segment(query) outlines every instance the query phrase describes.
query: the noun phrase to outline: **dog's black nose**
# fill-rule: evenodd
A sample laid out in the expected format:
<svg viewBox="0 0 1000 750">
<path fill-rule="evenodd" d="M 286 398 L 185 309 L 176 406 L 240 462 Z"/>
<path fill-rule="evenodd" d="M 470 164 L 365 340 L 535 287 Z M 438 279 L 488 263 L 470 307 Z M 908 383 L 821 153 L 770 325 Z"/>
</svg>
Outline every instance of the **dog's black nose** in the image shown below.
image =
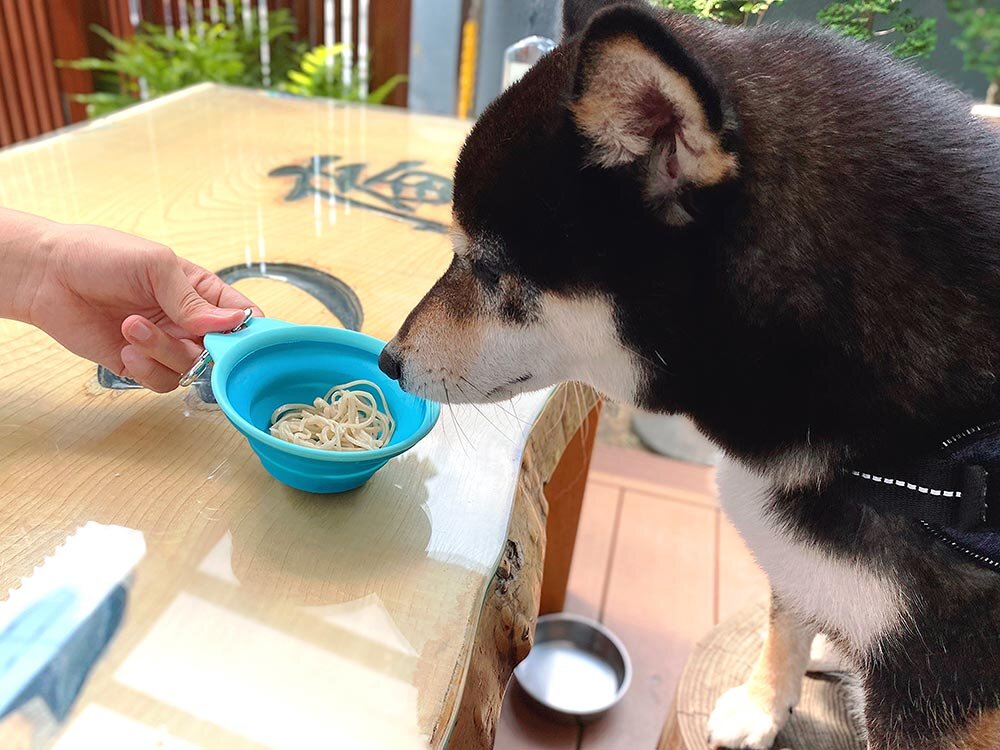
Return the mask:
<svg viewBox="0 0 1000 750">
<path fill-rule="evenodd" d="M 379 367 L 385 374 L 394 380 L 399 380 L 401 375 L 401 362 L 397 353 L 394 349 L 391 344 L 387 344 L 383 349 L 379 357 Z"/>
</svg>

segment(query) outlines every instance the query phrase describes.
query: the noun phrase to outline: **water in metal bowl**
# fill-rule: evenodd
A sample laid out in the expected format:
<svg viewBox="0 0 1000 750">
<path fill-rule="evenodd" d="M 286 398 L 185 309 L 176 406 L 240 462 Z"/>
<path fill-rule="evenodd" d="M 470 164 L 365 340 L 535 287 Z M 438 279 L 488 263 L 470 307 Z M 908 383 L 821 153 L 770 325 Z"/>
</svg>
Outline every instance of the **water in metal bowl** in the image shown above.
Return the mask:
<svg viewBox="0 0 1000 750">
<path fill-rule="evenodd" d="M 560 613 L 539 618 L 536 628 L 535 644 L 528 656 L 515 670 L 515 677 L 527 694 L 539 704 L 560 717 L 588 720 L 595 719 L 621 700 L 628 688 L 631 678 L 631 665 L 626 649 L 619 639 L 600 623 L 580 616 Z"/>
</svg>

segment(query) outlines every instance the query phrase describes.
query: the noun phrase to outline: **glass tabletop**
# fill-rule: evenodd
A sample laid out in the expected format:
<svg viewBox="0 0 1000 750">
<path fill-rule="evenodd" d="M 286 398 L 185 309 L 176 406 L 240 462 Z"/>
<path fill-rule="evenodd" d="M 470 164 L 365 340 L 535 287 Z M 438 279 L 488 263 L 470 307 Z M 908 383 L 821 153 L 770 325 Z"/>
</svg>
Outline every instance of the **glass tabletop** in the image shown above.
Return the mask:
<svg viewBox="0 0 1000 750">
<path fill-rule="evenodd" d="M 430 437 L 389 464 L 360 489 L 340 496 L 309 496 L 278 484 L 264 472 L 244 440 L 223 418 L 206 383 L 164 396 L 146 392 L 67 353 L 34 329 L 0 320 L 0 592 L 22 585 L 21 605 L 44 592 L 46 610 L 31 613 L 44 627 L 63 618 L 85 620 L 62 665 L 84 686 L 60 702 L 43 681 L 27 688 L 20 705 L 0 726 L 0 746 L 26 734 L 56 748 L 302 748 L 318 746 L 356 749 L 442 747 L 453 719 L 483 597 L 504 545 L 523 449 L 549 394 L 538 393 L 492 407 L 446 407 Z M 271 316 L 300 323 L 346 326 L 386 340 L 449 262 L 450 173 L 468 123 L 216 86 L 199 86 L 0 154 L 0 204 L 62 221 L 102 224 L 157 240 L 236 283 Z M 0 607 L 0 625 L 10 625 L 11 605 Z M 39 644 L 28 639 L 13 654 Z"/>
</svg>

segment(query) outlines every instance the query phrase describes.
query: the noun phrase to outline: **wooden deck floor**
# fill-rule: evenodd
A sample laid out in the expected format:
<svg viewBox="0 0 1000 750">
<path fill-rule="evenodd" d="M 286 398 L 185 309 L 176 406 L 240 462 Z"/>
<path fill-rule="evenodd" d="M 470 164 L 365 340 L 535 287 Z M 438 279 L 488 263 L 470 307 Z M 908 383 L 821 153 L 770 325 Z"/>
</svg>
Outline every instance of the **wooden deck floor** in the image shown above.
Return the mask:
<svg viewBox="0 0 1000 750">
<path fill-rule="evenodd" d="M 515 684 L 511 686 L 501 717 L 496 750 L 654 750 L 678 678 L 692 647 L 712 626 L 748 602 L 767 597 L 767 583 L 738 535 L 718 509 L 711 470 L 633 450 L 597 445 L 595 451 L 570 578 L 566 610 L 602 620 L 625 642 L 633 661 L 634 681 L 626 699 L 601 721 L 584 727 L 559 725 L 538 717 Z"/>
</svg>

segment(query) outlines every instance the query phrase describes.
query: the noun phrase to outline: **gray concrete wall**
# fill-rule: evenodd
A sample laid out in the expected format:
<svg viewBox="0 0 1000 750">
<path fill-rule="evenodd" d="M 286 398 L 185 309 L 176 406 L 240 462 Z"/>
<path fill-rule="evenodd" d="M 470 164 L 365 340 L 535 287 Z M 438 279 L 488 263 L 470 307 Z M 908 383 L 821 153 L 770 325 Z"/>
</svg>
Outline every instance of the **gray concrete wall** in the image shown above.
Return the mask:
<svg viewBox="0 0 1000 750">
<path fill-rule="evenodd" d="M 557 0 L 483 0 L 483 19 L 481 27 L 479 68 L 477 74 L 474 112 L 478 115 L 499 93 L 502 82 L 502 63 L 504 51 L 512 44 L 533 34 L 558 40 L 561 15 L 561 2 Z"/>
<path fill-rule="evenodd" d="M 410 107 L 419 111 L 453 115 L 456 107 L 461 0 L 413 0 L 410 88 Z M 561 0 L 484 0 L 474 113 L 478 115 L 500 92 L 503 51 L 512 44 L 532 33 L 558 40 L 561 14 Z M 916 14 L 938 18 L 938 47 L 931 57 L 918 63 L 959 86 L 975 98 L 983 98 L 988 83 L 983 75 L 963 70 L 961 53 L 951 41 L 960 31 L 947 15 L 942 0 L 910 0 Z M 815 22 L 817 12 L 830 0 L 786 0 L 768 13 L 767 21 L 781 23 L 795 20 Z"/>
<path fill-rule="evenodd" d="M 411 12 L 411 42 L 408 105 L 414 111 L 454 116 L 457 106 L 457 74 L 460 50 L 459 46 L 461 29 L 461 0 L 413 0 Z"/>
</svg>

